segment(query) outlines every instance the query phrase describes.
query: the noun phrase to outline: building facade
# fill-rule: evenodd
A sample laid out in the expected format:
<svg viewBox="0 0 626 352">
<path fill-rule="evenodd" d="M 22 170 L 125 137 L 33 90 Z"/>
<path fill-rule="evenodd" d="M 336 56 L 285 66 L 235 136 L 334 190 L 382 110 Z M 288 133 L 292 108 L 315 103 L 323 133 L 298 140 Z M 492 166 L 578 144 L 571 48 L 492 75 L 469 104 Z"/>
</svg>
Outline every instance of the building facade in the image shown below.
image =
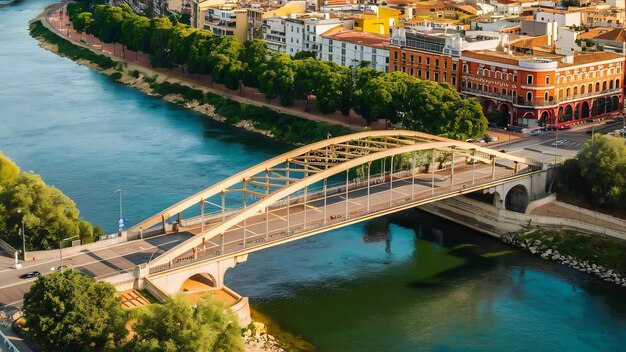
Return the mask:
<svg viewBox="0 0 626 352">
<path fill-rule="evenodd" d="M 399 71 L 420 79 L 429 80 L 439 83 L 447 83 L 458 89 L 460 81 L 460 68 L 459 61 L 462 49 L 495 48 L 499 42 L 499 35 L 491 33 L 474 32 L 464 36 L 458 31 L 437 30 L 427 27 L 422 31 L 399 28 L 395 29 L 391 40 L 390 53 L 390 72 Z"/>
<path fill-rule="evenodd" d="M 588 119 L 614 115 L 623 110 L 623 82 L 625 57 L 617 54 L 600 52 L 572 55 L 568 56 L 544 53 L 540 55 L 531 55 L 485 50 L 481 51 L 463 51 L 461 61 L 461 81 L 460 92 L 465 96 L 478 98 L 486 114 L 499 113 L 503 124 L 527 127 L 566 125 Z"/>
<path fill-rule="evenodd" d="M 338 32 L 322 34 L 322 60 L 331 61 L 343 66 L 357 67 L 368 62 L 368 66 L 384 72 L 389 72 L 389 37 L 375 34 L 347 30 L 343 30 Z"/>
</svg>

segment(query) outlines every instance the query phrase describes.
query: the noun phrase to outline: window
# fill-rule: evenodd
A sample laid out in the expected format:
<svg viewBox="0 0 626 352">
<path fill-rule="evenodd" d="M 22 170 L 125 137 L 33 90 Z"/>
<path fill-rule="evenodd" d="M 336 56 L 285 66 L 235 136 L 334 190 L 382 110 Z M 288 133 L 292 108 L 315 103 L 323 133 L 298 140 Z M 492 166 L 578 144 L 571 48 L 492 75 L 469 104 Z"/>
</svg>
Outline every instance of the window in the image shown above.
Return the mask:
<svg viewBox="0 0 626 352">
<path fill-rule="evenodd" d="M 507 91 L 504 87 L 502 90 L 502 95 L 507 95 Z"/>
<path fill-rule="evenodd" d="M 406 59 L 406 53 L 403 52 L 401 56 L 403 61 L 407 60 Z"/>
<path fill-rule="evenodd" d="M 414 60 L 414 55 L 410 55 L 410 63 L 413 64 Z"/>
<path fill-rule="evenodd" d="M 548 101 L 548 92 L 545 92 L 544 95 L 544 101 Z"/>
<path fill-rule="evenodd" d="M 532 92 L 527 92 L 526 96 L 527 100 L 527 102 L 532 102 L 532 98 L 533 98 Z"/>
<path fill-rule="evenodd" d="M 427 80 L 430 79 L 430 71 L 428 70 L 426 70 L 426 78 Z"/>
<path fill-rule="evenodd" d="M 527 75 L 527 84 L 533 84 L 533 76 L 531 75 Z"/>
<path fill-rule="evenodd" d="M 454 62 L 452 64 L 452 70 L 455 71 L 457 70 L 457 64 L 458 63 Z"/>
<path fill-rule="evenodd" d="M 462 71 L 463 69 L 463 73 L 468 73 L 468 68 L 467 64 L 463 64 Z"/>
<path fill-rule="evenodd" d="M 448 65 L 446 60 L 444 60 L 444 69 L 448 69 L 447 68 Z"/>
<path fill-rule="evenodd" d="M 421 64 L 422 62 L 422 56 L 418 56 L 418 63 Z"/>
<path fill-rule="evenodd" d="M 439 74 L 438 72 L 434 72 L 434 81 L 437 82 L 439 81 Z"/>
<path fill-rule="evenodd" d="M 423 70 L 419 69 L 417 71 L 417 76 L 418 78 L 422 78 L 422 71 Z"/>
<path fill-rule="evenodd" d="M 412 77 L 414 74 L 414 70 L 412 66 L 409 70 L 409 73 Z"/>
<path fill-rule="evenodd" d="M 394 53 L 394 60 L 397 60 L 398 58 L 398 53 L 396 50 Z"/>
<path fill-rule="evenodd" d="M 405 66 L 402 66 L 401 69 L 402 73 L 406 73 L 406 70 Z"/>
<path fill-rule="evenodd" d="M 451 79 L 451 84 L 452 86 L 456 86 L 456 76 L 452 76 Z"/>
<path fill-rule="evenodd" d="M 438 69 L 439 65 L 439 59 L 435 59 L 435 67 L 437 67 Z"/>
<path fill-rule="evenodd" d="M 426 65 L 430 65 L 430 59 L 428 56 L 426 59 Z"/>
<path fill-rule="evenodd" d="M 550 84 L 550 75 L 546 75 L 546 79 L 545 82 L 546 84 Z"/>
</svg>

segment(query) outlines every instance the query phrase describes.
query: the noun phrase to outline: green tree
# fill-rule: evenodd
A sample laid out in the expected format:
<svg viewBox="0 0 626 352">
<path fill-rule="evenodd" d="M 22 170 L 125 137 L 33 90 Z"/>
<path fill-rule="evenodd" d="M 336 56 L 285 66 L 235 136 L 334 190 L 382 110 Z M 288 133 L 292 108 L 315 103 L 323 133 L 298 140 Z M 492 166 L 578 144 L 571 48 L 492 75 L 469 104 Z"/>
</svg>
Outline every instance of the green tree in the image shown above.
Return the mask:
<svg viewBox="0 0 626 352">
<path fill-rule="evenodd" d="M 294 56 L 293 54 L 293 60 L 301 60 L 310 58 L 315 59 L 316 57 L 316 53 L 311 51 L 305 50 L 297 52 Z"/>
<path fill-rule="evenodd" d="M 259 80 L 260 82 L 260 89 L 265 95 L 266 99 L 271 99 L 279 95 L 281 104 L 287 106 L 293 104 L 295 93 L 295 72 L 293 62 L 288 54 L 281 53 L 274 55 L 268 64 L 267 68 L 262 74 Z"/>
<path fill-rule="evenodd" d="M 178 296 L 167 300 L 164 304 L 148 306 L 146 310 L 140 313 L 133 327 L 136 334 L 130 342 L 124 347 L 129 351 L 163 351 L 167 352 L 184 351 L 216 351 L 233 352 L 244 351 L 243 342 L 236 318 L 227 306 L 222 303 L 203 298 L 193 308 L 184 297 Z"/>
<path fill-rule="evenodd" d="M 259 87 L 259 78 L 267 66 L 267 57 L 269 56 L 267 48 L 263 40 L 255 40 L 244 42 L 239 58 L 242 64 L 242 79 L 244 84 L 249 87 Z"/>
<path fill-rule="evenodd" d="M 26 324 L 28 334 L 41 344 L 46 351 L 76 351 L 99 350 L 104 348 L 111 349 L 120 346 L 122 340 L 127 334 L 125 327 L 125 318 L 115 288 L 106 282 L 99 282 L 85 275 L 73 270 L 65 270 L 38 277 L 24 298 L 24 308 Z"/>
<path fill-rule="evenodd" d="M 592 142 L 588 141 L 583 149 L 577 158 L 580 169 L 580 173 L 586 186 L 590 189 L 591 203 L 597 205 L 605 207 L 618 207 L 622 209 L 626 209 L 626 148 L 623 139 L 597 135 Z"/>
<path fill-rule="evenodd" d="M 13 183 L 7 186 L 4 192 L 0 193 L 0 202 L 5 208 L 9 215 L 6 224 L 8 229 L 12 229 L 11 234 L 0 234 L 6 236 L 17 235 L 17 229 L 23 219 L 28 236 L 27 246 L 29 250 L 37 250 L 58 248 L 59 241 L 63 238 L 74 236 L 78 236 L 91 239 L 92 233 L 91 227 L 86 221 L 79 219 L 79 212 L 74 202 L 56 188 L 45 184 L 38 175 L 23 172 Z M 7 237 L 11 243 L 19 243 L 18 239 Z M 21 209 L 20 214 L 15 210 Z"/>
<path fill-rule="evenodd" d="M 167 45 L 173 30 L 172 22 L 166 17 L 152 19 L 150 22 L 150 62 L 155 67 L 172 67 L 172 57 L 171 50 Z"/>
<path fill-rule="evenodd" d="M 13 183 L 17 178 L 20 172 L 19 168 L 12 160 L 7 157 L 0 151 L 0 191 L 2 191 L 4 187 Z"/>
<path fill-rule="evenodd" d="M 92 13 L 88 12 L 83 12 L 76 16 L 73 22 L 74 29 L 80 33 L 86 32 L 89 33 L 91 32 L 91 27 L 94 22 L 93 18 Z"/>
</svg>

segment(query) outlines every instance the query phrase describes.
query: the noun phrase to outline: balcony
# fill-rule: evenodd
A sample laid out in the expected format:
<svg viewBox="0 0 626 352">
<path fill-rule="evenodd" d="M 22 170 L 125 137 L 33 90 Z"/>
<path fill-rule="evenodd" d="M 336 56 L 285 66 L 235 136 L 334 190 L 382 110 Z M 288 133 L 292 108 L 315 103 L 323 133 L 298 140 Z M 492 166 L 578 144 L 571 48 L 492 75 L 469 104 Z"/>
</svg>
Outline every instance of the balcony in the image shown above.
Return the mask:
<svg viewBox="0 0 626 352">
<path fill-rule="evenodd" d="M 512 96 L 499 94 L 476 89 L 468 88 L 461 88 L 461 93 L 468 94 L 476 96 L 488 97 L 511 102 L 513 101 L 513 97 Z"/>
<path fill-rule="evenodd" d="M 527 100 L 522 97 L 518 97 L 517 102 L 513 102 L 515 106 L 524 107 L 540 107 L 557 106 L 557 105 L 576 101 L 585 99 L 599 97 L 607 95 L 618 94 L 622 93 L 622 88 L 615 88 L 613 89 L 609 89 L 598 92 L 596 92 L 581 94 L 569 97 L 564 97 L 556 99 L 549 101 L 545 101 Z"/>
</svg>

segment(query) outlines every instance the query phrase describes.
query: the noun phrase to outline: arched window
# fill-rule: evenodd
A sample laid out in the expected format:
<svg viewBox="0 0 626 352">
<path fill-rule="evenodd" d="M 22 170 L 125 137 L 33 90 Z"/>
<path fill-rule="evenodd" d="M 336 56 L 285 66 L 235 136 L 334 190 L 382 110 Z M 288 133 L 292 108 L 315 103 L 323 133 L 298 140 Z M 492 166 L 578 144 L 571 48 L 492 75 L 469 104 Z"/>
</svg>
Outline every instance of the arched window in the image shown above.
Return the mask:
<svg viewBox="0 0 626 352">
<path fill-rule="evenodd" d="M 616 79 L 615 84 L 615 88 L 621 88 L 620 84 L 620 80 L 618 79 Z"/>
<path fill-rule="evenodd" d="M 602 90 L 604 90 L 602 91 L 607 90 L 607 83 L 605 80 L 602 85 Z"/>
<path fill-rule="evenodd" d="M 526 97 L 528 102 L 531 102 L 533 97 L 532 92 L 527 92 Z"/>
<path fill-rule="evenodd" d="M 581 85 L 580 90 L 581 94 L 585 94 L 585 85 Z"/>
<path fill-rule="evenodd" d="M 547 103 L 549 95 L 548 92 L 545 92 L 544 95 L 544 101 L 546 101 Z"/>
<path fill-rule="evenodd" d="M 573 91 L 573 95 L 576 96 L 578 95 L 578 87 L 576 86 L 574 86 Z"/>
<path fill-rule="evenodd" d="M 562 87 L 559 91 L 559 99 L 563 99 L 563 90 Z"/>
<path fill-rule="evenodd" d="M 614 87 L 613 86 L 614 82 L 612 80 L 610 81 L 609 82 L 609 89 L 613 89 Z"/>
<path fill-rule="evenodd" d="M 570 95 L 571 91 L 569 87 L 566 89 L 566 97 L 567 97 L 569 98 L 571 94 Z"/>
<path fill-rule="evenodd" d="M 593 85 L 591 83 L 588 85 L 588 89 L 587 91 L 588 93 L 592 93 L 593 91 Z"/>
<path fill-rule="evenodd" d="M 495 78 L 498 79 L 502 79 L 502 75 L 501 72 L 497 71 L 495 75 Z"/>
<path fill-rule="evenodd" d="M 595 88 L 595 92 L 599 92 L 600 90 L 600 84 L 601 83 L 597 82 Z"/>
</svg>

